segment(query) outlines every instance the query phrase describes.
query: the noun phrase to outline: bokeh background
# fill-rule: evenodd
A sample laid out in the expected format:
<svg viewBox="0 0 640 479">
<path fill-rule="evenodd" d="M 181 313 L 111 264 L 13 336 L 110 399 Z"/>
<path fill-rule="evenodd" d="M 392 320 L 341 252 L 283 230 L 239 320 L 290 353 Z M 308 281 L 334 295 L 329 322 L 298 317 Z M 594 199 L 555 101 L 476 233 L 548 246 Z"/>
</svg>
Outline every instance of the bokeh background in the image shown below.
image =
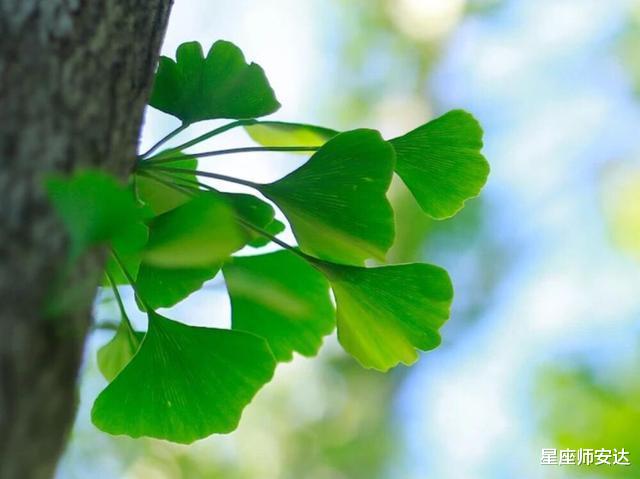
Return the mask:
<svg viewBox="0 0 640 479">
<path fill-rule="evenodd" d="M 457 292 L 452 317 L 443 330 L 443 344 L 410 368 L 400 367 L 385 375 L 362 369 L 342 352 L 334 337 L 328 337 L 318 359 L 299 358 L 278 367 L 275 380 L 263 389 L 245 412 L 239 430 L 227 436 L 214 436 L 188 447 L 158 441 L 106 436 L 93 427 L 88 416 L 92 401 L 105 383 L 95 367 L 95 352 L 114 332 L 97 327 L 90 340 L 82 377 L 79 415 L 58 478 L 157 479 L 352 479 L 640 477 L 640 395 L 638 327 L 640 307 L 640 0 L 179 0 L 174 7 L 163 51 L 172 57 L 178 44 L 196 39 L 206 47 L 219 38 L 231 40 L 264 67 L 283 106 L 274 119 L 316 123 L 340 129 L 375 127 L 386 136 L 398 135 L 454 107 L 471 111 L 485 128 L 485 151 L 493 170 L 483 194 L 452 220 L 434 222 L 425 218 L 399 182 L 390 192 L 397 211 L 398 240 L 389 258 L 395 262 L 424 260 L 449 269 Z M 214 158 L 200 167 L 255 180 L 273 180 L 304 161 L 281 153 Z M 170 312 L 171 317 L 193 324 L 229 325 L 229 306 L 220 277 Z M 539 466 L 541 449 L 546 448 L 626 448 L 633 466 Z M 168 116 L 149 110 L 142 139 L 143 149 L 176 126 Z M 99 296 L 95 313 L 99 325 L 117 318 L 109 293 Z M 203 147 L 209 149 L 250 144 L 243 132 L 235 130 Z M 137 310 L 129 291 L 124 289 L 130 312 Z M 211 122 L 193 129 L 209 130 Z"/>
</svg>

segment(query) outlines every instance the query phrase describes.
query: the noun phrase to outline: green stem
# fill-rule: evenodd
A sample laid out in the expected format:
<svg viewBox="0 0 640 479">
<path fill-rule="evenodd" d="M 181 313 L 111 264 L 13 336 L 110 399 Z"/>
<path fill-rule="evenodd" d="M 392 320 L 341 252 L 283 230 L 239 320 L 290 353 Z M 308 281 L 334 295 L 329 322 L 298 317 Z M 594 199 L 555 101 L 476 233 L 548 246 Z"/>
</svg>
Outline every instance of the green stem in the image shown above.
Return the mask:
<svg viewBox="0 0 640 479">
<path fill-rule="evenodd" d="M 162 177 L 164 184 L 175 189 L 177 187 L 181 187 L 187 190 L 192 194 L 196 191 L 201 191 L 204 189 L 218 193 L 218 190 L 204 183 L 186 178 L 174 176 L 166 172 L 154 172 L 153 177 L 159 181 Z"/>
<path fill-rule="evenodd" d="M 222 180 L 250 187 L 259 191 L 264 185 L 246 180 L 216 173 L 202 171 L 200 170 L 190 170 L 182 168 L 162 167 L 150 165 L 149 166 L 141 169 L 142 170 L 148 168 L 152 170 L 163 171 L 174 173 L 192 173 L 199 176 Z"/>
<path fill-rule="evenodd" d="M 123 301 L 121 297 L 115 281 L 113 277 L 107 269 L 106 271 L 106 275 L 112 289 L 122 317 L 124 321 L 126 321 L 129 327 L 131 327 L 131 323 L 126 312 Z"/>
<path fill-rule="evenodd" d="M 111 253 L 119 267 L 128 281 L 132 288 L 135 294 L 142 305 L 147 311 L 153 311 L 142 297 L 137 290 L 136 284 L 134 279 L 129 273 L 126 268 L 124 264 L 115 250 L 111 249 Z"/>
<path fill-rule="evenodd" d="M 190 160 L 194 157 L 197 158 L 201 158 L 241 153 L 256 152 L 295 152 L 316 151 L 321 147 L 317 146 L 300 146 L 262 147 L 259 146 L 255 147 L 243 147 L 218 150 L 196 153 L 190 153 L 185 156 L 166 157 L 146 160 L 148 164 L 159 164 Z"/>
<path fill-rule="evenodd" d="M 155 174 L 151 171 L 144 169 L 139 169 L 138 172 L 142 175 L 152 179 L 157 182 L 161 183 L 170 188 L 177 189 L 182 193 L 190 196 L 194 196 L 193 191 L 184 187 L 180 188 L 181 185 L 174 184 L 167 180 L 170 179 L 174 179 L 168 175 L 168 179 L 158 174 Z"/>
<path fill-rule="evenodd" d="M 246 227 L 267 238 L 276 244 L 289 251 L 297 255 L 303 259 L 312 263 L 317 262 L 317 259 L 305 253 L 283 241 L 259 227 L 258 227 L 238 216 L 238 221 Z"/>
<path fill-rule="evenodd" d="M 156 143 L 148 150 L 140 155 L 139 156 L 140 159 L 147 157 L 165 143 L 183 131 L 191 125 L 188 123 L 184 123 L 178 127 L 161 139 Z"/>
<path fill-rule="evenodd" d="M 204 141 L 219 134 L 223 133 L 234 128 L 241 126 L 246 126 L 258 123 L 258 121 L 253 119 L 248 119 L 244 120 L 238 120 L 222 126 L 208 132 L 196 138 L 179 145 L 171 150 L 180 151 L 188 148 Z"/>
</svg>

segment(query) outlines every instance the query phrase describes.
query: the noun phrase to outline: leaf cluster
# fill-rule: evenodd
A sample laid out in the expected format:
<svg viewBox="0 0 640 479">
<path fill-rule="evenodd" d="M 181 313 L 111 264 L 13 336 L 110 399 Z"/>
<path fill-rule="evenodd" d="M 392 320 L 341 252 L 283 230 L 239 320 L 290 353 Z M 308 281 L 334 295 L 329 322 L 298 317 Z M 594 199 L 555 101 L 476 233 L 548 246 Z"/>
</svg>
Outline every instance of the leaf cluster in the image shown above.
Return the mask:
<svg viewBox="0 0 640 479">
<path fill-rule="evenodd" d="M 385 255 L 394 242 L 394 213 L 387 194 L 394 172 L 400 176 L 426 214 L 438 219 L 454 215 L 467 199 L 477 195 L 488 177 L 488 164 L 481 154 L 482 130 L 470 113 L 454 110 L 397 138 L 386 140 L 376 130 L 360 129 L 344 132 L 312 125 L 256 119 L 278 110 L 279 104 L 261 66 L 246 63 L 241 50 L 229 42 L 218 41 L 205 56 L 198 42 L 180 45 L 175 59 L 161 58 L 149 105 L 178 118 L 183 124 L 137 159 L 129 185 L 122 186 L 105 174 L 93 171 L 77 172 L 71 179 L 51 178 L 47 185 L 51 199 L 69 230 L 74 258 L 97 244 L 107 244 L 112 252 L 105 273 L 105 286 L 112 285 L 123 318 L 115 335 L 98 353 L 99 368 L 110 383 L 98 397 L 92 411 L 93 422 L 107 433 L 161 438 L 186 444 L 211 434 L 229 432 L 237 426 L 243 409 L 272 377 L 277 363 L 291 360 L 295 352 L 307 357 L 317 354 L 323 338 L 336 327 L 340 344 L 365 367 L 385 371 L 401 363 L 408 365 L 417 360 L 419 350 L 431 350 L 440 344 L 439 328 L 448 320 L 453 290 L 446 270 L 431 264 L 384 265 Z M 251 151 L 298 151 L 312 156 L 299 168 L 275 182 L 260 184 L 198 168 L 207 157 Z M 159 315 L 156 309 L 174 306 L 222 272 L 233 309 L 230 330 L 190 326 Z M 257 146 L 197 153 L 185 151 L 234 127 L 244 127 Z M 169 139 L 198 121 L 223 118 L 236 120 L 178 146 L 155 153 Z M 148 328 L 144 333 L 133 328 L 118 293 L 119 284 L 134 287 L 139 307 L 148 314 Z M 205 182 L 210 177 L 249 186 L 256 194 L 236 194 L 214 189 Z M 283 214 L 297 240 L 295 248 L 277 237 L 286 227 L 276 218 L 276 208 Z M 273 243 L 282 248 L 275 252 L 237 256 L 237 252 Z"/>
</svg>

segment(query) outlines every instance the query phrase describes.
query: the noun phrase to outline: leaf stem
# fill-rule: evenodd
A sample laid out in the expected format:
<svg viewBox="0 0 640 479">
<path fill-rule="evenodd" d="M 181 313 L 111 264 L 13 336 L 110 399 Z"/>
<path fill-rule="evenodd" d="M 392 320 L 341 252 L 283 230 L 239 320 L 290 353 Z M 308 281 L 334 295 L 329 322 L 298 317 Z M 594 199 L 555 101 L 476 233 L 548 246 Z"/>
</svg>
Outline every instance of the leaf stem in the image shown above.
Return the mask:
<svg viewBox="0 0 640 479">
<path fill-rule="evenodd" d="M 247 221 L 239 216 L 236 216 L 239 222 L 246 227 L 267 238 L 271 241 L 285 249 L 297 255 L 308 262 L 315 263 L 317 262 L 317 259 L 303 252 L 298 248 L 294 247 L 283 241 L 259 227 L 258 227 Z"/>
<path fill-rule="evenodd" d="M 194 153 L 189 153 L 184 156 L 166 157 L 146 160 L 150 164 L 159 164 L 190 160 L 194 157 L 197 158 L 201 158 L 241 153 L 256 152 L 293 152 L 316 151 L 321 147 L 317 146 L 293 146 L 265 147 L 257 146 L 255 147 L 244 147 L 216 150 L 206 152 Z"/>
<path fill-rule="evenodd" d="M 112 289 L 122 317 L 125 322 L 131 327 L 131 323 L 125 309 L 124 304 L 114 279 L 110 272 L 107 269 L 105 272 L 108 280 Z"/>
<path fill-rule="evenodd" d="M 172 173 L 185 173 L 189 172 L 199 176 L 222 180 L 250 187 L 255 189 L 260 190 L 264 185 L 246 180 L 216 173 L 201 171 L 203 170 L 190 170 L 182 168 L 164 167 L 152 165 L 148 165 L 151 170 L 164 171 Z M 145 168 L 141 168 L 142 171 Z"/>
<path fill-rule="evenodd" d="M 204 183 L 186 178 L 174 176 L 166 172 L 158 171 L 153 173 L 153 178 L 159 181 L 162 179 L 163 183 L 167 186 L 174 188 L 174 189 L 180 187 L 186 190 L 189 190 L 190 194 L 195 195 L 194 191 L 203 191 L 201 188 L 218 193 L 218 190 Z M 151 173 L 147 172 L 146 174 L 151 177 Z"/>
<path fill-rule="evenodd" d="M 190 123 L 184 123 L 169 133 L 152 146 L 152 147 L 138 157 L 139 159 L 143 159 L 147 157 L 165 143 L 183 131 L 190 126 Z"/>
<path fill-rule="evenodd" d="M 219 134 L 223 133 L 234 128 L 241 126 L 246 126 L 254 124 L 258 122 L 257 120 L 253 119 L 247 119 L 243 120 L 238 120 L 227 124 L 212 130 L 191 140 L 179 145 L 171 149 L 174 151 L 180 151 L 188 148 L 204 141 Z"/>
<path fill-rule="evenodd" d="M 155 172 L 144 169 L 139 169 L 138 172 L 142 175 L 152 179 L 157 182 L 161 183 L 170 188 L 175 189 L 186 195 L 195 196 L 195 193 L 183 185 L 179 185 L 171 182 L 166 178 L 158 174 L 153 174 Z M 173 179 L 173 177 L 169 176 L 168 179 Z"/>
<path fill-rule="evenodd" d="M 124 264 L 115 250 L 111 249 L 111 253 L 113 257 L 131 286 L 136 296 L 146 311 L 153 311 L 139 293 L 137 289 L 135 281 L 126 268 Z"/>
</svg>

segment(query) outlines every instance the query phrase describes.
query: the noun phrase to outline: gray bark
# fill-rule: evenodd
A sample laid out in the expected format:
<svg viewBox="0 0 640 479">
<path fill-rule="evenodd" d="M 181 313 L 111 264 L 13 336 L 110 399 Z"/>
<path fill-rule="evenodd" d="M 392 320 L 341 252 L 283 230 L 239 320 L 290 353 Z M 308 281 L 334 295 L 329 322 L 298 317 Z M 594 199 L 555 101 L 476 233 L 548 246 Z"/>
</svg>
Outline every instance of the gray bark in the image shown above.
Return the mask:
<svg viewBox="0 0 640 479">
<path fill-rule="evenodd" d="M 46 200 L 41 180 L 52 172 L 67 173 L 79 168 L 99 168 L 125 179 L 134 158 L 142 117 L 172 0 L 0 0 L 0 478 L 51 478 L 73 421 L 77 402 L 76 384 L 85 339 L 90 323 L 90 310 L 103 262 L 103 253 L 88 253 L 70 273 L 64 273 L 68 243 L 65 232 Z M 69 303 L 52 314 L 52 296 L 69 298 Z"/>
</svg>

